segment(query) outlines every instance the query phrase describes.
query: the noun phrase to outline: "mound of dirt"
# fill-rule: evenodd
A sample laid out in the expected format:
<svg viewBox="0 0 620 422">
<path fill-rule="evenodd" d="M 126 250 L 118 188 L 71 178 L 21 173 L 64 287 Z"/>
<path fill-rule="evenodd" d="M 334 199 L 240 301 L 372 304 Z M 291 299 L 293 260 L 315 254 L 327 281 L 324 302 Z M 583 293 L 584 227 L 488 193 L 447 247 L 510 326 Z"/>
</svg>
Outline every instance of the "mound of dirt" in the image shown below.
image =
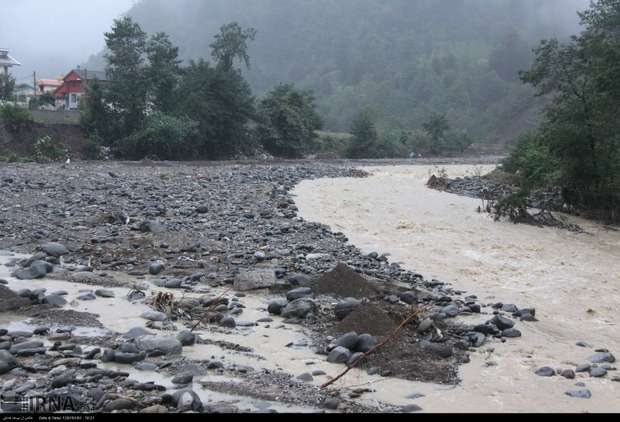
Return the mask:
<svg viewBox="0 0 620 422">
<path fill-rule="evenodd" d="M 47 308 L 46 306 L 34 307 L 22 313 L 32 319 L 32 323 L 36 325 L 53 325 L 72 326 L 96 328 L 103 328 L 103 324 L 98 320 L 98 316 L 94 314 L 53 308 Z"/>
<path fill-rule="evenodd" d="M 0 312 L 5 312 L 18 310 L 30 305 L 30 300 L 20 297 L 14 292 L 8 288 L 4 286 L 0 285 Z"/>
<path fill-rule="evenodd" d="M 427 187 L 431 188 L 436 190 L 443 191 L 447 190 L 448 186 L 448 180 L 442 177 L 438 177 L 434 175 L 433 174 L 427 183 Z"/>
<path fill-rule="evenodd" d="M 375 304 L 363 304 L 349 314 L 346 318 L 335 325 L 333 330 L 336 335 L 340 335 L 351 332 L 356 332 L 359 334 L 369 334 L 380 337 L 386 337 L 392 334 L 400 322 L 395 320 L 395 318 Z"/>
<path fill-rule="evenodd" d="M 447 359 L 438 357 L 437 355 L 423 347 L 416 337 L 415 330 L 411 327 L 404 330 L 398 338 L 384 347 L 379 349 L 365 360 L 362 365 L 363 368 L 379 368 L 383 374 L 411 381 L 426 382 L 448 385 L 455 385 L 458 381 L 458 368 L 454 362 L 454 358 Z"/>
<path fill-rule="evenodd" d="M 318 295 L 325 295 L 345 298 L 350 297 L 359 299 L 364 298 L 370 298 L 376 296 L 379 292 L 379 288 L 359 274 L 356 271 L 341 262 L 335 269 L 322 275 L 315 283 L 313 287 L 314 293 Z"/>
</svg>

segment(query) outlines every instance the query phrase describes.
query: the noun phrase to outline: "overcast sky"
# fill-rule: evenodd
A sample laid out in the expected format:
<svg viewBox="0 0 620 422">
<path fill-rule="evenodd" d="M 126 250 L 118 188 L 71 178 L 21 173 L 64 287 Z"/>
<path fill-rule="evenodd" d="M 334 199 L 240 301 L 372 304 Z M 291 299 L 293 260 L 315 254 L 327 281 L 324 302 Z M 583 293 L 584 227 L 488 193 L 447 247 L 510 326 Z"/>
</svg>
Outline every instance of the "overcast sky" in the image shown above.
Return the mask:
<svg viewBox="0 0 620 422">
<path fill-rule="evenodd" d="M 64 74 L 69 70 L 86 61 L 90 55 L 99 52 L 104 44 L 103 33 L 109 30 L 113 20 L 129 10 L 136 0 L 0 0 L 0 48 L 7 48 L 11 50 L 11 55 L 22 63 L 21 67 L 14 68 L 14 73 L 19 82 L 31 82 L 33 72 L 37 70 L 37 77 L 46 78 L 56 78 Z"/>
</svg>

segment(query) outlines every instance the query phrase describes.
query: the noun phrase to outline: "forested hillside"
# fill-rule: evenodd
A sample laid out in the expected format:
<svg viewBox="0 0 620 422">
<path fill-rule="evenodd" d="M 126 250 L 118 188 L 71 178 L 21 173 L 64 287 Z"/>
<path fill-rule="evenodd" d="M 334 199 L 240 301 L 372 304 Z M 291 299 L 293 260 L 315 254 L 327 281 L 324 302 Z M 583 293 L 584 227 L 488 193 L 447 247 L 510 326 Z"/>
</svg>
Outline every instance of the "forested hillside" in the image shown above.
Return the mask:
<svg viewBox="0 0 620 422">
<path fill-rule="evenodd" d="M 452 128 L 466 132 L 477 141 L 505 143 L 514 139 L 524 130 L 535 125 L 541 99 L 533 98 L 532 89 L 518 81 L 518 71 L 528 69 L 532 59 L 531 49 L 543 38 L 554 36 L 564 37 L 578 30 L 576 11 L 588 5 L 585 0 L 229 0 L 142 0 L 129 13 L 149 33 L 165 31 L 179 47 L 183 59 L 210 57 L 209 45 L 223 24 L 234 21 L 243 26 L 257 28 L 257 37 L 250 47 L 251 67 L 245 74 L 255 93 L 260 96 L 280 82 L 291 82 L 314 89 L 326 130 L 348 131 L 354 118 L 362 111 L 369 111 L 380 130 L 421 128 L 433 113 L 445 114 Z M 89 67 L 103 67 L 99 58 L 91 58 Z"/>
</svg>

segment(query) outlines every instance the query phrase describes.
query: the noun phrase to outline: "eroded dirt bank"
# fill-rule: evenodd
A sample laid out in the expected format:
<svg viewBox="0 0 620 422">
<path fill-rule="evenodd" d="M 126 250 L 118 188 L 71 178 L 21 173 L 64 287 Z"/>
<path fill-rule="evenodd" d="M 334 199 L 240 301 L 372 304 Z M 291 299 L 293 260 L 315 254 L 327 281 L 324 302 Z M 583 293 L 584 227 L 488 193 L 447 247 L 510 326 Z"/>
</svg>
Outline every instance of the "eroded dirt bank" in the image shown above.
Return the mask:
<svg viewBox="0 0 620 422">
<path fill-rule="evenodd" d="M 536 308 L 539 323 L 522 325 L 523 337 L 513 342 L 489 344 L 472 357 L 472 363 L 461 368 L 462 385 L 447 391 L 439 391 L 431 385 L 419 385 L 420 392 L 427 396 L 416 401 L 427 411 L 526 411 L 593 412 L 620 411 L 620 384 L 613 369 L 603 378 L 592 377 L 587 373 L 577 373 L 576 379 L 536 376 L 535 370 L 547 366 L 555 369 L 572 368 L 584 363 L 597 349 L 620 350 L 617 304 L 620 300 L 620 233 L 588 221 L 574 219 L 588 234 L 494 222 L 489 216 L 476 213 L 479 201 L 426 189 L 425 184 L 430 175 L 444 168 L 451 178 L 484 173 L 493 167 L 459 166 L 402 166 L 366 168 L 374 176 L 365 180 L 343 179 L 326 179 L 302 182 L 292 193 L 304 219 L 329 225 L 333 230 L 345 233 L 353 243 L 367 253 L 374 251 L 389 252 L 391 260 L 431 278 L 452 283 L 454 287 L 477 295 L 483 303 L 501 302 Z M 591 391 L 591 399 L 578 399 L 567 396 L 566 392 L 585 388 Z M 586 343 L 586 347 L 577 346 L 578 341 Z"/>
</svg>

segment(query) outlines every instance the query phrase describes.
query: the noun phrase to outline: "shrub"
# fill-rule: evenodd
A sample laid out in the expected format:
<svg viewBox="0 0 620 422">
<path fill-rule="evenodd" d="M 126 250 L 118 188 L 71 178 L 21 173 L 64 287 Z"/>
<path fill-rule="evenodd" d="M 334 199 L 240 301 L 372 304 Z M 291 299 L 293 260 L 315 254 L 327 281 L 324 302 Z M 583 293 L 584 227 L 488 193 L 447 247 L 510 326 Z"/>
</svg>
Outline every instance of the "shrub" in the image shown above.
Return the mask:
<svg viewBox="0 0 620 422">
<path fill-rule="evenodd" d="M 31 113 L 27 110 L 18 106 L 10 104 L 6 104 L 1 106 L 0 107 L 0 117 L 8 129 L 13 132 L 17 132 L 23 128 L 29 127 L 34 121 Z"/>
<path fill-rule="evenodd" d="M 125 158 L 138 160 L 147 157 L 152 157 L 164 160 L 172 160 L 184 157 L 191 153 L 192 148 L 191 141 L 197 131 L 197 123 L 186 117 L 179 118 L 158 112 L 148 117 L 143 129 L 116 143 L 114 149 L 115 155 Z"/>
<path fill-rule="evenodd" d="M 42 163 L 49 162 L 63 161 L 69 158 L 70 150 L 64 145 L 56 142 L 49 136 L 44 136 L 36 140 L 33 147 L 34 151 L 34 159 L 38 162 Z"/>
</svg>

